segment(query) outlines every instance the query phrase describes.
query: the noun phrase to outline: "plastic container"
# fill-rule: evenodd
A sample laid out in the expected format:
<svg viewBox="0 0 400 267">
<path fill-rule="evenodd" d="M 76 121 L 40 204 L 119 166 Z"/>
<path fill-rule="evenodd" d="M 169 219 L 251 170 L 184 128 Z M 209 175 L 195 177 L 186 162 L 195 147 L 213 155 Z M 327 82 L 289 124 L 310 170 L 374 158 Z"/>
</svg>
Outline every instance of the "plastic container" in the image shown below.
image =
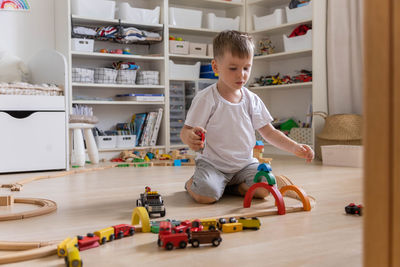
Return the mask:
<svg viewBox="0 0 400 267">
<path fill-rule="evenodd" d="M 255 15 L 253 15 L 254 30 L 261 30 L 271 28 L 280 25 L 284 23 L 284 16 L 283 18 L 284 10 L 282 9 L 275 9 L 273 13 L 269 15 L 258 17 Z"/>
<path fill-rule="evenodd" d="M 72 38 L 71 41 L 71 50 L 75 51 L 88 52 L 93 52 L 94 50 L 94 40 L 92 39 L 76 38 Z"/>
<path fill-rule="evenodd" d="M 78 16 L 94 18 L 106 20 L 107 19 L 115 19 L 115 1 L 101 0 L 71 0 L 71 10 L 72 14 Z"/>
<path fill-rule="evenodd" d="M 171 60 L 169 60 L 169 65 L 170 79 L 174 80 L 175 79 L 179 79 L 194 80 L 199 78 L 200 72 L 200 67 L 201 63 L 199 62 L 198 62 L 193 65 L 181 64 L 176 64 Z"/>
<path fill-rule="evenodd" d="M 103 149 L 116 148 L 117 142 L 117 136 L 95 136 L 95 138 L 98 149 Z"/>
<path fill-rule="evenodd" d="M 285 35 L 283 35 L 284 44 L 284 48 L 285 52 L 293 51 L 306 50 L 312 49 L 312 30 L 308 30 L 306 34 L 304 35 L 289 38 Z"/>
<path fill-rule="evenodd" d="M 94 71 L 94 81 L 95 83 L 110 84 L 115 84 L 116 82 L 117 72 L 118 74 L 117 70 L 109 68 L 95 68 Z"/>
<path fill-rule="evenodd" d="M 239 30 L 240 16 L 235 17 L 237 18 L 233 18 L 217 17 L 214 13 L 210 13 L 208 14 L 207 15 L 207 28 L 213 30 L 217 31 L 230 30 Z"/>
<path fill-rule="evenodd" d="M 89 83 L 94 83 L 94 70 L 92 69 L 82 68 L 78 68 L 74 67 L 76 68 L 72 68 L 72 82 Z"/>
<path fill-rule="evenodd" d="M 138 71 L 137 74 L 137 78 L 136 80 L 137 84 L 142 85 L 159 85 L 159 71 Z"/>
<path fill-rule="evenodd" d="M 207 52 L 207 44 L 200 43 L 196 43 L 190 42 L 189 47 L 189 53 L 192 54 L 197 55 L 206 56 Z"/>
<path fill-rule="evenodd" d="M 137 71 L 135 70 L 118 70 L 116 80 L 117 84 L 135 84 L 136 80 L 136 75 Z"/>
<path fill-rule="evenodd" d="M 286 12 L 287 22 L 290 23 L 299 22 L 297 21 L 311 20 L 312 18 L 313 13 L 312 10 L 312 1 L 310 1 L 309 4 L 308 4 L 304 6 L 292 9 L 288 9 L 290 8 L 286 7 Z"/>
<path fill-rule="evenodd" d="M 182 8 L 170 7 L 169 10 L 169 25 L 174 26 L 189 28 L 201 28 L 202 22 L 202 16 L 203 12 L 198 10 L 186 9 Z"/>
<path fill-rule="evenodd" d="M 141 8 L 131 7 L 129 3 L 125 2 L 123 2 L 118 4 L 118 13 L 117 18 L 123 20 L 133 23 L 142 24 L 159 24 L 160 18 L 160 7 L 158 6 L 153 9 L 147 9 Z"/>
<path fill-rule="evenodd" d="M 169 52 L 172 54 L 185 54 L 185 55 L 189 54 L 189 42 L 187 41 L 180 41 L 170 40 L 169 43 Z"/>
<path fill-rule="evenodd" d="M 324 165 L 338 166 L 355 167 L 363 167 L 363 146 L 343 145 L 331 145 L 329 146 L 321 146 L 322 156 L 322 160 Z"/>
<path fill-rule="evenodd" d="M 136 135 L 124 135 L 120 136 L 116 136 L 116 147 L 119 148 L 131 148 L 135 147 L 136 141 Z"/>
</svg>

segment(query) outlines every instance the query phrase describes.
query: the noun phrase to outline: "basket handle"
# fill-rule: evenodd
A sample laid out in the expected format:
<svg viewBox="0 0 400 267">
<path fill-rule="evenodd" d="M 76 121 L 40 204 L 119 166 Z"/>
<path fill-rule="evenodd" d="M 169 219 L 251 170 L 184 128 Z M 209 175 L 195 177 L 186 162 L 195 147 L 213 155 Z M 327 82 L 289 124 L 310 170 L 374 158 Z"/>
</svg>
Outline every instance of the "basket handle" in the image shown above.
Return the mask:
<svg viewBox="0 0 400 267">
<path fill-rule="evenodd" d="M 325 112 L 321 111 L 320 111 L 313 112 L 313 115 L 318 115 L 324 118 L 325 120 L 328 116 L 329 115 Z"/>
</svg>

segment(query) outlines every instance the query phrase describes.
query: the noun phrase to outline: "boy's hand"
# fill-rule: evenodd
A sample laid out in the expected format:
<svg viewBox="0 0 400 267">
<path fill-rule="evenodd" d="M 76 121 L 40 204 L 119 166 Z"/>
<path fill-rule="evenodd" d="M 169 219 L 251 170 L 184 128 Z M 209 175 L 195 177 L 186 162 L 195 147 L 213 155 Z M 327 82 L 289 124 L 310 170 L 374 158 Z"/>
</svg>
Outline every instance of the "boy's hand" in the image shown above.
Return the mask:
<svg viewBox="0 0 400 267">
<path fill-rule="evenodd" d="M 294 154 L 298 157 L 306 159 L 306 162 L 309 163 L 314 159 L 314 152 L 311 148 L 310 146 L 303 144 L 298 144 L 295 149 Z"/>
<path fill-rule="evenodd" d="M 198 151 L 204 148 L 204 135 L 207 131 L 201 127 L 197 127 L 189 128 L 184 127 L 184 131 L 182 131 L 182 135 L 181 136 L 185 144 L 186 143 L 189 147 L 189 148 L 195 151 Z"/>
</svg>

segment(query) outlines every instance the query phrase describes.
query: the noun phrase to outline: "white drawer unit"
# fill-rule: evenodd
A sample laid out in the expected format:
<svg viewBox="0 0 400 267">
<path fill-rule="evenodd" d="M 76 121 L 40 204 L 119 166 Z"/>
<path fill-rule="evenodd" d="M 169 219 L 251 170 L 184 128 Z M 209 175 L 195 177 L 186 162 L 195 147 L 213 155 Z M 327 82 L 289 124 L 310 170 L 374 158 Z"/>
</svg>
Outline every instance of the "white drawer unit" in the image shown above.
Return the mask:
<svg viewBox="0 0 400 267">
<path fill-rule="evenodd" d="M 65 129 L 66 121 L 65 111 L 0 111 L 0 125 L 2 130 L 0 132 L 0 145 L 1 149 L 0 156 L 0 173 L 9 172 L 66 169 L 66 133 Z"/>
</svg>

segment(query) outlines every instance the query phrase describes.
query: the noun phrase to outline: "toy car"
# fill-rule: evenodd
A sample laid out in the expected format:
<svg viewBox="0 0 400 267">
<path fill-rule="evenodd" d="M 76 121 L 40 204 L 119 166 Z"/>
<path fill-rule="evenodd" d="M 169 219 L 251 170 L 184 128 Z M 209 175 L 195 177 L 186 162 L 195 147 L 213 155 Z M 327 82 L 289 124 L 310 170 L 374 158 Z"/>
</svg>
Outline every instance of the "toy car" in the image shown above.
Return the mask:
<svg viewBox="0 0 400 267">
<path fill-rule="evenodd" d="M 362 215 L 362 205 L 357 205 L 353 203 L 351 203 L 345 207 L 345 212 L 348 214 L 356 214 L 360 216 Z"/>
<path fill-rule="evenodd" d="M 164 217 L 166 213 L 166 212 L 163 200 L 160 194 L 159 195 L 157 191 L 151 191 L 149 187 L 146 187 L 145 192 L 140 194 L 140 198 L 139 200 L 138 198 L 136 203 L 137 207 L 145 207 L 149 215 L 156 214 L 160 214 L 160 217 Z"/>
<path fill-rule="evenodd" d="M 243 224 L 243 229 L 250 229 L 259 230 L 261 224 L 260 220 L 256 217 L 248 218 L 242 217 L 240 218 L 239 218 L 238 222 Z"/>
</svg>

